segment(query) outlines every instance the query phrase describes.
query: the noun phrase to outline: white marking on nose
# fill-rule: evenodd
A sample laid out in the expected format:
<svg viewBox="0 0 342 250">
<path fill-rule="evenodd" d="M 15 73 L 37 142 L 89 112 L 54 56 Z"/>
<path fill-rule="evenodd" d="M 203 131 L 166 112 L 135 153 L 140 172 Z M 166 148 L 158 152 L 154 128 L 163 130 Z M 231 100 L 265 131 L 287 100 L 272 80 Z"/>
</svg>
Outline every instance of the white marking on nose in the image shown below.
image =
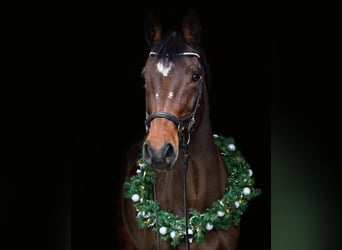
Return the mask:
<svg viewBox="0 0 342 250">
<path fill-rule="evenodd" d="M 160 96 L 159 93 L 156 93 L 155 96 L 158 100 Z"/>
<path fill-rule="evenodd" d="M 170 99 L 172 99 L 174 94 L 171 90 L 170 92 L 169 92 L 167 97 Z"/>
<path fill-rule="evenodd" d="M 157 64 L 157 68 L 158 72 L 159 72 L 164 76 L 166 77 L 169 73 L 169 72 L 173 66 L 173 65 L 174 64 L 170 63 L 159 61 Z"/>
</svg>

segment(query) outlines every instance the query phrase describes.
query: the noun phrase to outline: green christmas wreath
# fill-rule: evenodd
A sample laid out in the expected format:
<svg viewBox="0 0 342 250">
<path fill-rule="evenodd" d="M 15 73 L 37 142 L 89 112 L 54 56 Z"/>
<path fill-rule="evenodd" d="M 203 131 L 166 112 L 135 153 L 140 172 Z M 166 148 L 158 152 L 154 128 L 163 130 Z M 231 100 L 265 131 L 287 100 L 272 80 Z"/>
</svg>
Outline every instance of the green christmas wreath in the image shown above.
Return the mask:
<svg viewBox="0 0 342 250">
<path fill-rule="evenodd" d="M 190 240 L 194 240 L 197 244 L 201 244 L 204 240 L 205 232 L 213 230 L 228 230 L 232 224 L 238 225 L 244 212 L 247 208 L 250 200 L 261 194 L 261 190 L 253 187 L 254 183 L 253 173 L 250 167 L 241 154 L 236 148 L 233 138 L 227 138 L 220 136 L 214 134 L 214 139 L 226 164 L 229 175 L 227 183 L 226 191 L 221 199 L 215 201 L 206 209 L 202 213 L 192 208 L 189 209 L 188 234 L 192 236 Z M 171 240 L 171 245 L 176 246 L 184 242 L 185 234 L 185 219 L 174 214 L 171 211 L 159 209 L 159 205 L 153 198 L 153 187 L 156 180 L 155 174 L 150 165 L 145 162 L 141 157 L 137 162 L 138 168 L 136 172 L 137 174 L 124 183 L 125 197 L 132 199 L 137 212 L 136 220 L 140 228 L 151 228 L 155 232 L 159 231 L 160 238 L 164 240 Z"/>
</svg>

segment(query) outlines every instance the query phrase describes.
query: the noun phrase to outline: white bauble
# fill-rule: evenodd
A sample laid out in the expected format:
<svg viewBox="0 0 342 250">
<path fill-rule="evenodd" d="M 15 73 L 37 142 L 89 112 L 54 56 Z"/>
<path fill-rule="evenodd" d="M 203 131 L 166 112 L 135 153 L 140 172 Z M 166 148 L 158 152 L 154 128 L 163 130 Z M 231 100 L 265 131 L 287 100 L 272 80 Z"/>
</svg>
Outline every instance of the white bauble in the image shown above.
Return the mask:
<svg viewBox="0 0 342 250">
<path fill-rule="evenodd" d="M 211 231 L 213 228 L 213 224 L 209 223 L 206 224 L 206 229 L 207 231 Z"/>
<path fill-rule="evenodd" d="M 167 228 L 163 226 L 164 227 L 160 227 L 159 229 L 159 233 L 163 235 L 165 235 L 167 232 Z"/>
<path fill-rule="evenodd" d="M 244 187 L 243 190 L 243 194 L 245 195 L 249 195 L 251 193 L 251 189 L 248 187 Z"/>
<path fill-rule="evenodd" d="M 226 214 L 225 213 L 224 211 L 219 211 L 221 210 L 217 211 L 217 215 L 218 217 L 222 217 Z"/>
<path fill-rule="evenodd" d="M 135 202 L 139 201 L 140 198 L 138 194 L 133 194 L 131 198 L 133 202 Z"/>
<path fill-rule="evenodd" d="M 233 144 L 228 144 L 228 147 L 227 145 L 228 150 L 233 151 L 237 150 L 236 149 L 236 146 Z"/>
</svg>

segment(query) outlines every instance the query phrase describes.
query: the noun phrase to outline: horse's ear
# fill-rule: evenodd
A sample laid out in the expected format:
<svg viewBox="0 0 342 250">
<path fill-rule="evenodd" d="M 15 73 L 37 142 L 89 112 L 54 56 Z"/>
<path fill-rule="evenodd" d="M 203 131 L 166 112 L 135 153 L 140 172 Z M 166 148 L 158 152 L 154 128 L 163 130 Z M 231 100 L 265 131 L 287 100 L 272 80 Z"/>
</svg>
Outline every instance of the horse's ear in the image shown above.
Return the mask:
<svg viewBox="0 0 342 250">
<path fill-rule="evenodd" d="M 193 10 L 191 10 L 184 16 L 182 24 L 182 30 L 184 38 L 189 42 L 192 46 L 199 47 L 200 40 L 201 36 L 201 25 L 198 16 L 197 12 Z"/>
<path fill-rule="evenodd" d="M 147 43 L 150 48 L 153 46 L 153 43 L 159 41 L 161 38 L 161 33 L 162 31 L 159 19 L 154 13 L 150 12 L 146 14 L 145 21 L 145 38 Z"/>
</svg>

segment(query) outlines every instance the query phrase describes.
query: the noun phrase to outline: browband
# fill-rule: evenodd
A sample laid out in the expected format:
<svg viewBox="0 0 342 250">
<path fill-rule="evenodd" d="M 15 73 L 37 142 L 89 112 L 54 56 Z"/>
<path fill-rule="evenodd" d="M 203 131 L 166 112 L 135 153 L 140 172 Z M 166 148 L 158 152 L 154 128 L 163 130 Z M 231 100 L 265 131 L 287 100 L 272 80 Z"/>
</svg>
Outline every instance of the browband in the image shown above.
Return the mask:
<svg viewBox="0 0 342 250">
<path fill-rule="evenodd" d="M 200 59 L 200 55 L 198 53 L 194 52 L 184 52 L 177 54 L 180 56 L 195 56 Z M 149 56 L 158 55 L 158 53 L 153 51 L 152 50 L 149 54 Z"/>
</svg>

